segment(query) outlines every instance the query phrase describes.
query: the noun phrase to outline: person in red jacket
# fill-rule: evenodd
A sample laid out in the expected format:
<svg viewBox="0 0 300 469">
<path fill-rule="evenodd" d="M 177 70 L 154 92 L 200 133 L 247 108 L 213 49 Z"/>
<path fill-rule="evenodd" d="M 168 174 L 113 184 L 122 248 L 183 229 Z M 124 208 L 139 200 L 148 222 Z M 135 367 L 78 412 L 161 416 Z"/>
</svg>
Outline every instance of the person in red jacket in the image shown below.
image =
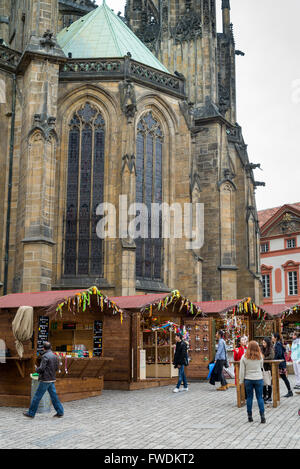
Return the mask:
<svg viewBox="0 0 300 469">
<path fill-rule="evenodd" d="M 242 343 L 241 341 L 241 337 L 238 337 L 237 340 L 236 347 L 234 351 L 234 361 L 240 361 L 245 352 L 246 348 Z"/>
<path fill-rule="evenodd" d="M 242 344 L 241 337 L 237 337 L 236 347 L 234 350 L 234 361 L 240 361 L 243 355 L 244 355 L 247 348 Z M 235 377 L 235 384 L 237 384 L 236 379 Z"/>
</svg>

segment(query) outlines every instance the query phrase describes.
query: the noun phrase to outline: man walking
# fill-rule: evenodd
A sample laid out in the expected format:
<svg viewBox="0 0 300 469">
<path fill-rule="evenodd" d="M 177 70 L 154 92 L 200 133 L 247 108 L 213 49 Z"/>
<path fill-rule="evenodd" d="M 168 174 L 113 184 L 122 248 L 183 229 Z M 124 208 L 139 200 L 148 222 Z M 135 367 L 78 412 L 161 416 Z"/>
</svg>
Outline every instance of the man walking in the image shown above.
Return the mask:
<svg viewBox="0 0 300 469">
<path fill-rule="evenodd" d="M 183 341 L 183 337 L 181 333 L 176 333 L 175 337 L 176 345 L 174 359 L 173 363 L 176 369 L 177 367 L 179 371 L 178 381 L 177 385 L 173 391 L 175 393 L 179 392 L 182 381 L 184 385 L 184 391 L 188 391 L 188 385 L 184 370 L 185 366 L 188 365 L 187 346 L 185 342 Z"/>
<path fill-rule="evenodd" d="M 56 373 L 58 369 L 58 360 L 56 355 L 52 352 L 51 348 L 51 344 L 48 342 L 44 342 L 43 345 L 44 350 L 41 361 L 40 366 L 36 368 L 36 372 L 39 373 L 39 385 L 37 390 L 33 398 L 28 412 L 24 413 L 23 415 L 29 418 L 34 418 L 38 408 L 40 402 L 46 391 L 48 391 L 50 395 L 52 403 L 57 413 L 53 417 L 63 417 L 64 413 L 64 409 L 57 395 L 55 385 L 56 377 Z"/>
</svg>

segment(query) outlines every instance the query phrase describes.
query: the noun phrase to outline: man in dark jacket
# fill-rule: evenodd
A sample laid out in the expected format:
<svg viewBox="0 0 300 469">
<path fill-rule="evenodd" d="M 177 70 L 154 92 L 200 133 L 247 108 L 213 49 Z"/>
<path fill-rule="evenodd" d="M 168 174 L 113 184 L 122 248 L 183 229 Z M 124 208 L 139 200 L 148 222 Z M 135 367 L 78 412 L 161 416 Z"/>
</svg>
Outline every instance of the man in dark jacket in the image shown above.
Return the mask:
<svg viewBox="0 0 300 469">
<path fill-rule="evenodd" d="M 63 417 L 64 413 L 64 409 L 57 395 L 55 385 L 56 377 L 56 373 L 58 369 L 58 360 L 56 355 L 52 352 L 51 345 L 48 341 L 43 343 L 44 350 L 41 361 L 40 366 L 36 368 L 36 372 L 39 373 L 39 385 L 37 390 L 32 400 L 31 405 L 28 412 L 23 415 L 30 418 L 34 418 L 38 408 L 40 402 L 46 391 L 48 391 L 50 395 L 52 403 L 57 413 L 54 417 Z"/>
<path fill-rule="evenodd" d="M 185 342 L 183 340 L 182 334 L 178 333 L 175 336 L 176 343 L 176 347 L 173 364 L 175 368 L 178 368 L 179 372 L 179 377 L 177 385 L 173 391 L 174 392 L 179 392 L 182 381 L 183 381 L 184 387 L 184 391 L 188 391 L 188 385 L 184 370 L 185 366 L 189 365 L 188 364 L 187 346 Z"/>
</svg>

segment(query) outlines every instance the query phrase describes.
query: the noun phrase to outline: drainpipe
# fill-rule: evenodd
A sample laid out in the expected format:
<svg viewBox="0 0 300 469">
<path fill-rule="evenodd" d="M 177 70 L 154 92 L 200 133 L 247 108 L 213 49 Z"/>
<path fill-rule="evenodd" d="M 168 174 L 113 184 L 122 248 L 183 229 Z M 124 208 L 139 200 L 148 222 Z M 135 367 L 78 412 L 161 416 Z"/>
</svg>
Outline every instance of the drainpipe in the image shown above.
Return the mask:
<svg viewBox="0 0 300 469">
<path fill-rule="evenodd" d="M 10 138 L 9 157 L 9 166 L 8 185 L 7 206 L 6 229 L 5 254 L 4 274 L 3 295 L 7 295 L 8 277 L 9 250 L 10 238 L 10 227 L 11 219 L 10 221 L 11 209 L 12 183 L 13 167 L 14 142 L 15 132 L 15 119 L 16 97 L 16 76 L 14 73 L 13 76 L 12 105 L 11 126 Z"/>
</svg>

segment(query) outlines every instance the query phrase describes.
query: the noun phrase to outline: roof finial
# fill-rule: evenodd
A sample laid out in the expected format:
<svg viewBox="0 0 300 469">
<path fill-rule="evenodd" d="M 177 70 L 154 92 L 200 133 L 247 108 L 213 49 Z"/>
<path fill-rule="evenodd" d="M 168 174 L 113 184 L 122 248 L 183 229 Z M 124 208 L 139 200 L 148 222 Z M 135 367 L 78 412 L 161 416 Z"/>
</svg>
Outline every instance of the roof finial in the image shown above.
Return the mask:
<svg viewBox="0 0 300 469">
<path fill-rule="evenodd" d="M 230 0 L 222 0 L 222 9 L 230 9 Z"/>
</svg>

